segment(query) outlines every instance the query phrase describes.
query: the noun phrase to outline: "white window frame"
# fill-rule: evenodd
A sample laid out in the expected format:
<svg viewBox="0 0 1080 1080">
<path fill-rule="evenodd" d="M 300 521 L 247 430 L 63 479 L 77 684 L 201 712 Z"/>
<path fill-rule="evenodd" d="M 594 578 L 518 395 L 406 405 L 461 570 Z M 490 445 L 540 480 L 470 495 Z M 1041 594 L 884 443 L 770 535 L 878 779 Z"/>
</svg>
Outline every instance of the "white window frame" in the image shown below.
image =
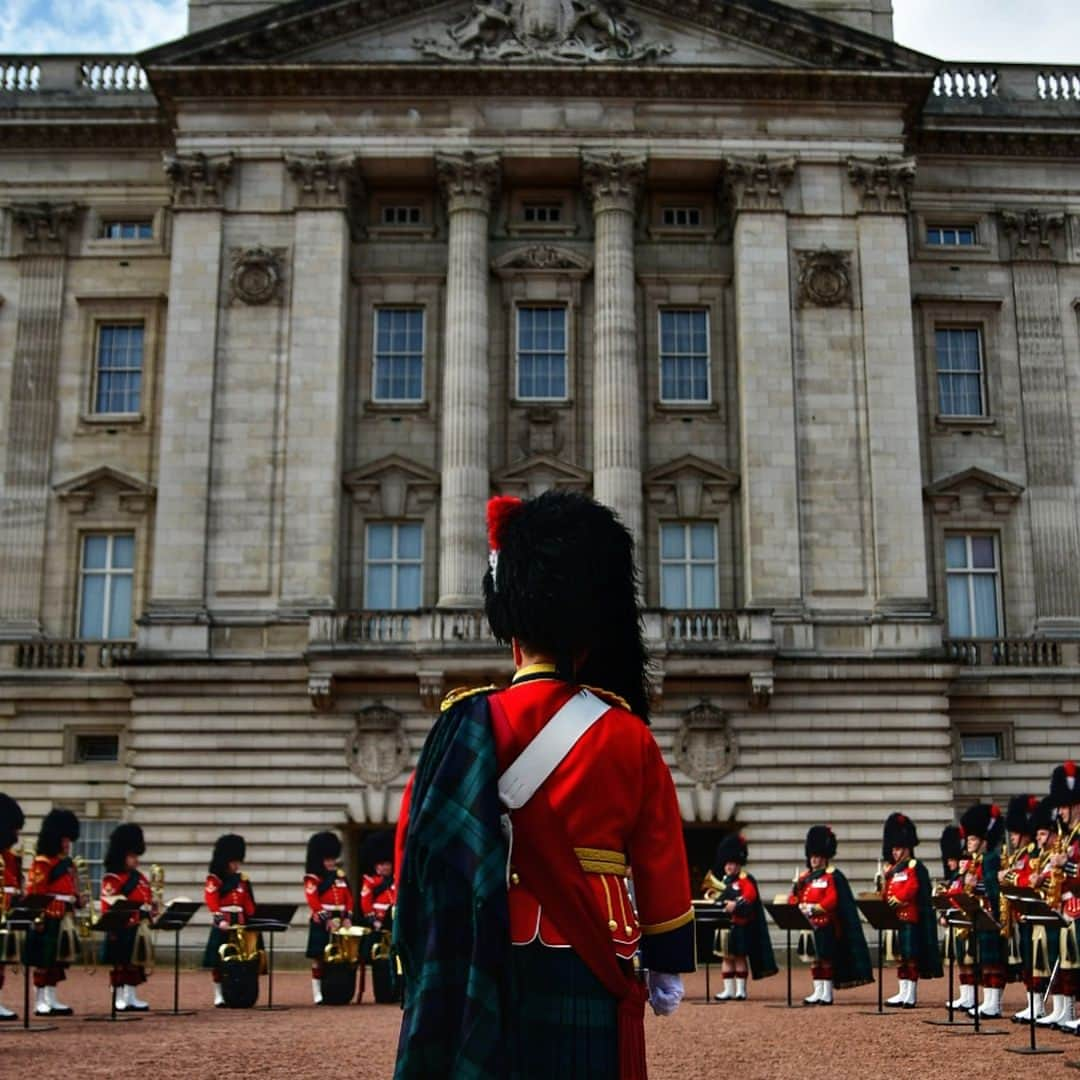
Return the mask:
<svg viewBox="0 0 1080 1080">
<path fill-rule="evenodd" d="M 705 406 L 713 403 L 712 374 L 712 342 L 711 311 L 709 307 L 702 305 L 685 306 L 668 304 L 657 308 L 657 370 L 659 403 L 665 405 Z M 664 356 L 698 355 L 677 353 L 665 354 L 663 347 L 663 315 L 683 312 L 705 314 L 705 342 L 706 396 L 702 398 L 670 398 L 664 396 Z"/>
<path fill-rule="evenodd" d="M 136 535 L 134 531 L 108 532 L 95 530 L 79 533 L 79 574 L 75 631 L 76 637 L 82 640 L 104 641 L 119 640 L 134 640 L 135 567 L 137 563 Z M 130 633 L 127 639 L 111 639 L 103 633 L 101 637 L 84 637 L 82 633 L 82 614 L 84 602 L 85 583 L 88 576 L 105 576 L 105 597 L 102 621 L 102 631 L 107 631 L 111 621 L 113 593 L 112 580 L 117 577 L 126 576 L 132 580 L 130 591 L 132 606 L 129 616 Z M 105 537 L 108 542 L 105 568 L 86 568 L 85 561 L 87 539 Z M 116 538 L 131 537 L 133 552 L 132 568 L 113 568 L 113 555 Z"/>
<path fill-rule="evenodd" d="M 974 640 L 993 640 L 1005 637 L 1001 560 L 999 536 L 995 533 L 977 530 L 966 532 L 952 530 L 945 532 L 945 544 L 951 539 L 964 538 L 966 566 L 954 568 L 949 568 L 947 549 L 944 554 L 946 585 L 945 595 L 947 636 L 951 637 L 949 578 L 955 576 L 963 576 L 966 580 L 966 588 L 969 623 L 973 631 L 967 639 Z M 995 608 L 997 631 L 994 635 L 975 634 L 975 594 L 970 582 L 973 577 L 988 575 L 993 576 L 995 588 Z M 989 539 L 993 545 L 994 565 L 992 569 L 973 567 L 972 562 L 972 539 Z"/>
<path fill-rule="evenodd" d="M 400 520 L 398 521 L 370 521 L 366 523 L 364 535 L 364 564 L 363 571 L 364 593 L 364 611 L 384 610 L 397 611 L 412 611 L 422 609 L 424 588 L 425 532 L 423 522 L 415 520 Z M 387 609 L 370 607 L 368 596 L 369 586 L 369 570 L 372 565 L 391 566 L 391 606 Z M 397 568 L 403 565 L 418 566 L 420 571 L 420 593 L 417 608 L 398 606 L 399 573 Z M 373 559 L 371 555 L 371 530 L 376 527 L 388 527 L 392 527 L 392 548 L 390 557 Z M 420 555 L 415 558 L 411 557 L 405 558 L 399 555 L 399 531 L 402 526 L 414 527 L 419 530 L 420 542 Z"/>
<path fill-rule="evenodd" d="M 109 217 L 101 217 L 97 239 L 120 243 L 145 242 L 154 239 L 154 223 L 153 216 L 139 217 L 107 216 Z M 149 232 L 144 236 L 113 236 L 109 234 L 109 229 L 116 226 L 125 227 L 148 228 Z"/>
<path fill-rule="evenodd" d="M 719 564 L 719 537 L 716 523 L 708 520 L 674 520 L 659 522 L 658 544 L 660 579 L 660 607 L 665 610 L 679 610 L 702 611 L 715 610 L 719 602 L 720 591 Z M 693 596 L 693 580 L 692 569 L 696 566 L 709 565 L 713 567 L 713 587 L 714 603 L 712 607 L 698 607 L 691 603 Z M 681 566 L 684 571 L 684 583 L 688 606 L 677 608 L 669 606 L 664 595 L 664 569 L 669 566 Z M 691 555 L 690 528 L 702 525 L 708 525 L 713 531 L 713 560 L 696 559 Z M 681 528 L 683 533 L 683 556 L 678 559 L 665 558 L 663 545 L 664 529 Z"/>
<path fill-rule="evenodd" d="M 372 348 L 371 399 L 374 404 L 415 405 L 426 401 L 426 384 L 427 312 L 426 307 L 416 304 L 379 304 L 374 309 L 374 316 L 372 322 Z M 421 365 L 420 378 L 420 393 L 418 397 L 379 397 L 378 392 L 379 355 L 398 356 L 410 356 L 414 353 L 397 353 L 381 354 L 378 348 L 379 320 L 382 313 L 396 311 L 418 312 L 420 316 L 420 336 L 419 353 Z"/>
<path fill-rule="evenodd" d="M 142 415 L 146 380 L 147 330 L 145 319 L 101 319 L 94 322 L 93 357 L 89 414 L 95 417 L 137 417 Z M 102 332 L 109 329 L 137 327 L 142 330 L 142 345 L 139 368 L 110 368 L 110 373 L 139 371 L 139 400 L 136 409 L 127 409 L 118 412 L 98 409 L 98 395 L 101 378 L 101 354 Z"/>
<path fill-rule="evenodd" d="M 978 228 L 976 224 L 958 223 L 945 223 L 927 222 L 925 226 L 925 235 L 924 240 L 925 246 L 932 248 L 954 248 L 969 249 L 979 246 L 979 239 Z M 961 231 L 970 231 L 972 239 L 969 243 L 960 242 L 959 235 Z M 940 238 L 936 241 L 931 239 L 932 234 L 936 232 Z"/>
<path fill-rule="evenodd" d="M 534 403 L 543 402 L 565 402 L 569 400 L 570 388 L 570 360 L 569 355 L 570 333 L 570 316 L 569 305 L 565 303 L 522 302 L 514 306 L 514 401 Z M 522 310 L 562 310 L 564 326 L 563 325 L 564 343 L 563 349 L 564 379 L 564 393 L 560 396 L 526 396 L 521 394 L 521 365 L 520 324 Z M 531 354 L 538 351 L 531 349 Z"/>
<path fill-rule="evenodd" d="M 934 355 L 934 382 L 938 417 L 946 421 L 984 419 L 989 416 L 984 330 L 981 325 L 935 322 L 933 329 Z M 979 366 L 977 372 L 952 368 L 946 369 L 941 366 L 941 358 L 937 344 L 938 332 L 958 331 L 974 333 L 977 341 Z M 940 381 L 942 375 L 973 377 L 977 374 L 979 383 L 980 413 L 948 413 L 943 410 L 943 404 Z"/>
</svg>

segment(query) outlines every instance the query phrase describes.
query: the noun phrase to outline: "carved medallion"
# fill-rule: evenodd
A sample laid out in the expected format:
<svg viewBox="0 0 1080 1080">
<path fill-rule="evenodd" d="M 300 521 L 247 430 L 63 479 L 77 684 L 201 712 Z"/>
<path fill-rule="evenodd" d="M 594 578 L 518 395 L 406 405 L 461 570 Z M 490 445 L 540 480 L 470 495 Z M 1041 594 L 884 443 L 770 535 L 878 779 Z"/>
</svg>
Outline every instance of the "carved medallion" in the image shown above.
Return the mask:
<svg viewBox="0 0 1080 1080">
<path fill-rule="evenodd" d="M 349 770 L 365 784 L 376 787 L 384 787 L 407 769 L 409 758 L 409 745 L 402 726 L 401 714 L 381 704 L 376 704 L 361 711 L 357 717 L 355 726 L 346 743 L 346 760 Z"/>
<path fill-rule="evenodd" d="M 798 267 L 798 301 L 800 306 L 814 306 L 825 307 L 850 306 L 852 301 L 851 268 L 851 257 L 849 253 L 824 249 L 814 251 L 797 251 Z"/>
<path fill-rule="evenodd" d="M 681 726 L 675 737 L 674 754 L 677 765 L 686 776 L 702 785 L 714 784 L 734 768 L 737 760 L 737 748 L 727 715 L 705 700 L 684 714 Z"/>
<path fill-rule="evenodd" d="M 232 266 L 230 281 L 232 299 L 254 306 L 280 302 L 284 280 L 284 257 L 287 249 L 257 247 L 245 249 L 232 249 L 231 254 Z"/>
</svg>

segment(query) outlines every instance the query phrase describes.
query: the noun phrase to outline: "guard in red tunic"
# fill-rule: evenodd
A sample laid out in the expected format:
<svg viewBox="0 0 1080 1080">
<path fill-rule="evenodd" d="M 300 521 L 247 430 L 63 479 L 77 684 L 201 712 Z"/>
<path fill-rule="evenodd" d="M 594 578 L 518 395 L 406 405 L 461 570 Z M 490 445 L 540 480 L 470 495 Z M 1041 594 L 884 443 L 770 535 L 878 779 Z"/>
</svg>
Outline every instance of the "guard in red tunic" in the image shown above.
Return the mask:
<svg viewBox="0 0 1080 1080">
<path fill-rule="evenodd" d="M 390 928 L 392 909 L 396 899 L 396 888 L 393 874 L 394 832 L 385 829 L 369 837 L 365 842 L 361 855 L 361 863 L 364 871 L 361 884 L 360 901 L 360 911 L 363 921 L 374 930 L 379 931 Z"/>
<path fill-rule="evenodd" d="M 70 810 L 54 809 L 47 814 L 40 829 L 35 856 L 28 874 L 27 895 L 49 895 L 51 899 L 44 912 L 43 927 L 27 932 L 27 961 L 34 969 L 33 981 L 36 988 L 35 1014 L 39 1015 L 67 1016 L 73 1011 L 56 998 L 56 986 L 66 978 L 65 969 L 77 956 L 78 940 L 71 912 L 89 903 L 89 896 L 82 891 L 70 853 L 80 831 L 77 818 Z"/>
<path fill-rule="evenodd" d="M 152 945 L 147 923 L 154 917 L 153 903 L 154 897 L 149 879 L 138 868 L 139 858 L 146 852 L 142 829 L 136 824 L 122 824 L 112 832 L 104 861 L 104 874 L 101 887 L 101 910 L 104 915 L 120 899 L 139 904 L 139 911 L 132 912 L 125 930 L 107 933 L 103 946 L 103 960 L 111 965 L 110 983 L 114 991 L 116 1011 L 148 1011 L 149 1005 L 137 996 L 136 988 L 147 980 L 146 968 L 152 961 Z"/>
<path fill-rule="evenodd" d="M 998 880 L 1002 886 L 1032 887 L 1039 849 L 1034 837 L 1035 827 L 1034 816 L 1040 804 L 1039 797 L 1025 794 L 1013 797 L 1007 807 L 1005 826 L 1009 844 L 1008 854 L 1003 858 Z M 1009 933 L 1008 966 L 1010 982 L 1022 981 L 1035 1003 L 1035 1015 L 1038 1020 L 1043 1014 L 1042 1006 L 1043 980 L 1033 974 L 1028 976 L 1034 965 L 1032 924 L 1018 921 L 1016 911 L 1003 896 L 1000 907 L 1002 925 Z M 1030 1020 L 1029 1005 L 1012 1017 L 1020 1022 Z"/>
<path fill-rule="evenodd" d="M 251 883 L 239 869 L 246 855 L 246 845 L 243 837 L 235 834 L 225 834 L 218 839 L 215 845 L 204 890 L 204 901 L 211 912 L 212 926 L 203 957 L 203 967 L 211 969 L 214 986 L 214 1007 L 224 1007 L 225 1002 L 221 987 L 221 969 L 220 946 L 227 943 L 229 927 L 244 925 L 254 912 L 255 904 Z"/>
<path fill-rule="evenodd" d="M 18 803 L 6 794 L 0 793 L 0 858 L 2 862 L 2 892 L 0 896 L 0 924 L 6 919 L 6 914 L 15 904 L 23 892 L 21 858 L 13 850 L 19 838 L 19 833 L 25 822 L 24 815 Z M 0 977 L 0 991 L 4 985 L 5 971 L 4 962 L 8 954 L 7 950 L 9 938 L 6 934 L 0 936 Z M 0 1021 L 15 1020 L 17 1014 L 0 1004 Z"/>
<path fill-rule="evenodd" d="M 314 1004 L 319 1005 L 323 1002 L 322 983 L 326 947 L 331 943 L 331 931 L 352 925 L 353 897 L 344 870 L 337 864 L 342 848 L 340 839 L 331 831 L 313 834 L 308 841 L 304 881 L 305 898 L 310 912 L 309 932 L 305 955 L 312 960 L 312 991 Z"/>
<path fill-rule="evenodd" d="M 1047 883 L 1053 879 L 1055 891 L 1060 887 L 1059 911 L 1067 921 L 1059 934 L 1059 970 L 1051 989 L 1055 999 L 1055 1008 L 1050 1017 L 1044 1017 L 1042 1022 L 1075 1033 L 1080 1029 L 1080 1019 L 1077 1015 L 1076 999 L 1080 992 L 1080 942 L 1078 938 L 1076 921 L 1080 916 L 1080 771 L 1074 762 L 1068 761 L 1053 771 L 1049 796 L 1051 803 L 1057 807 L 1059 822 L 1058 834 L 1053 851 L 1047 861 Z"/>
</svg>

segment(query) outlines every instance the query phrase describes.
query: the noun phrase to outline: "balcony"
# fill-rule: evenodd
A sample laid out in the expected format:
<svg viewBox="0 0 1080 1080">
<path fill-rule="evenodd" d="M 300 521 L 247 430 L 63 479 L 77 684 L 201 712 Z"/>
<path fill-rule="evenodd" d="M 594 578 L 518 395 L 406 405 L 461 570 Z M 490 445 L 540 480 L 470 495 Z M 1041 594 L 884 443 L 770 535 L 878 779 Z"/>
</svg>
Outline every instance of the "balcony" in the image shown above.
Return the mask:
<svg viewBox="0 0 1080 1080">
<path fill-rule="evenodd" d="M 1038 638 L 1003 638 L 999 639 L 945 639 L 943 646 L 947 659 L 963 667 L 976 668 L 1073 668 L 1080 665 L 1080 641 Z"/>
<path fill-rule="evenodd" d="M 71 639 L 44 639 L 28 641 L 0 643 L 0 669 L 28 672 L 56 672 L 61 671 L 90 672 L 114 668 L 123 665 L 132 659 L 137 645 L 132 641 L 114 641 Z"/>
<path fill-rule="evenodd" d="M 931 95 L 924 109 L 927 115 L 1021 116 L 1080 119 L 1080 66 L 976 63 L 947 64 L 936 75 Z"/>
</svg>

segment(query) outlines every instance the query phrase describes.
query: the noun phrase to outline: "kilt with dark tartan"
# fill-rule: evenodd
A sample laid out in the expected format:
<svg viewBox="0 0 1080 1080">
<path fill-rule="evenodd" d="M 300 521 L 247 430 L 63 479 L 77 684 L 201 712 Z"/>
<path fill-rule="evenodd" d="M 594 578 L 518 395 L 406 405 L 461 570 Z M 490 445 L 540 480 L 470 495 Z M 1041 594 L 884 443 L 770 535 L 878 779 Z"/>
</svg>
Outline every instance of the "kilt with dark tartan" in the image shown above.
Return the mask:
<svg viewBox="0 0 1080 1080">
<path fill-rule="evenodd" d="M 920 944 L 920 929 L 918 924 L 905 923 L 895 934 L 895 947 L 897 957 L 905 961 L 919 961 L 921 955 Z"/>
</svg>

